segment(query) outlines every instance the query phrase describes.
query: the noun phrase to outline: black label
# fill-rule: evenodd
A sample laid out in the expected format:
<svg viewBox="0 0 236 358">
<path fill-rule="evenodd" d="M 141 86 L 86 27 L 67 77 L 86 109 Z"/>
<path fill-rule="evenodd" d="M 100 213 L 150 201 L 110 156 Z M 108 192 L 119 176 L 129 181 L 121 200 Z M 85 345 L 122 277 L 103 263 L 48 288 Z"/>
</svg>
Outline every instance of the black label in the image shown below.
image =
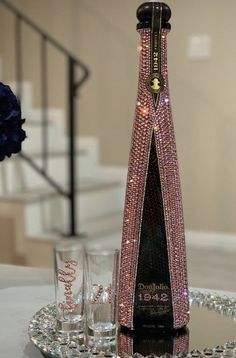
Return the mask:
<svg viewBox="0 0 236 358">
<path fill-rule="evenodd" d="M 170 313 L 171 301 L 171 291 L 168 285 L 164 284 L 157 284 L 155 283 L 147 284 L 139 282 L 136 287 L 136 297 L 138 310 L 140 314 L 144 313 L 147 311 L 150 316 L 155 317 L 165 315 Z"/>
<path fill-rule="evenodd" d="M 152 21 L 151 36 L 151 73 L 149 77 L 146 82 L 147 88 L 152 94 L 153 99 L 155 108 L 158 106 L 160 94 L 164 88 L 164 81 L 163 77 L 161 73 L 161 50 L 160 46 L 161 42 L 162 16 L 162 5 L 160 4 L 153 3 Z"/>
</svg>

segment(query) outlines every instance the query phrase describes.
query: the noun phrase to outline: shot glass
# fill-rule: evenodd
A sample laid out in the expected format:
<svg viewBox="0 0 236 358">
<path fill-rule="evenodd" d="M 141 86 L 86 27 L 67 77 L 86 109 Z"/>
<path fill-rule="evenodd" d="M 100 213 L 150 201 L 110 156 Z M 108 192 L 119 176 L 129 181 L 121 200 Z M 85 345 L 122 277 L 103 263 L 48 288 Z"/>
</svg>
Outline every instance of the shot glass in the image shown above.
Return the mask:
<svg viewBox="0 0 236 358">
<path fill-rule="evenodd" d="M 77 242 L 68 241 L 60 244 L 54 248 L 55 291 L 56 301 L 56 326 L 57 332 L 67 334 L 71 333 L 78 334 L 83 333 L 84 319 L 84 249 L 82 245 Z"/>
<path fill-rule="evenodd" d="M 85 300 L 86 321 L 87 327 L 87 334 L 88 344 L 105 341 L 110 342 L 116 340 L 117 324 L 117 282 L 119 258 L 119 250 L 106 250 L 102 251 L 94 250 L 90 250 L 86 252 L 86 269 Z"/>
</svg>

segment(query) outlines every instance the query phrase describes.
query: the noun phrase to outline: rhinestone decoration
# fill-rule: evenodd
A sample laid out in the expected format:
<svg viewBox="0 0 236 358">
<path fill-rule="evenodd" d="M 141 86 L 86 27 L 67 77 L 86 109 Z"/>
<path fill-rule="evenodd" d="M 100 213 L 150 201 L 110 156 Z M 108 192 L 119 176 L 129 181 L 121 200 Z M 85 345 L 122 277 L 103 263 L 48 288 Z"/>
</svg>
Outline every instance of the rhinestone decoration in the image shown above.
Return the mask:
<svg viewBox="0 0 236 358">
<path fill-rule="evenodd" d="M 50 304 L 37 312 L 32 318 L 29 324 L 28 331 L 30 339 L 35 346 L 47 357 L 60 358 L 71 358 L 79 357 L 83 358 L 102 357 L 118 357 L 115 353 L 110 351 L 102 352 L 97 349 L 90 349 L 85 346 L 83 338 L 78 341 L 77 337 L 71 337 L 70 342 L 59 337 L 55 329 L 56 323 L 56 313 L 55 304 Z M 228 317 L 236 322 L 236 298 L 230 298 L 226 296 L 221 296 L 211 293 L 204 293 L 197 291 L 190 291 L 190 305 L 196 305 L 200 307 L 205 307 L 209 310 L 212 310 L 220 314 Z M 236 358 L 236 340 L 228 342 L 222 346 L 217 346 L 213 348 L 207 348 L 201 351 L 195 349 L 187 354 L 182 352 L 187 352 L 186 346 L 187 342 L 184 337 L 180 337 L 175 341 L 174 354 L 174 358 L 196 358 L 200 357 L 221 358 L 227 357 L 232 358 Z M 130 358 L 143 358 L 142 354 L 132 352 L 132 340 L 123 336 L 117 346 L 122 347 L 122 351 L 127 352 L 124 354 L 119 353 L 119 357 Z M 171 358 L 171 354 L 164 354 L 159 358 Z M 158 358 L 156 355 L 152 354 L 152 358 Z"/>
<path fill-rule="evenodd" d="M 139 80 L 138 97 L 135 115 L 130 156 L 128 168 L 128 172 L 123 228 L 119 289 L 119 321 L 121 325 L 132 328 L 133 322 L 133 307 L 137 264 L 139 244 L 139 239 L 141 224 L 141 219 L 145 188 L 145 183 L 148 165 L 149 153 L 152 136 L 152 124 L 149 118 L 149 103 L 152 101 L 151 96 L 146 87 L 146 80 L 150 73 L 150 29 L 140 30 L 141 36 L 140 68 L 139 75 Z"/>
<path fill-rule="evenodd" d="M 156 140 L 160 171 L 163 194 L 168 251 L 173 305 L 174 324 L 174 328 L 179 328 L 187 324 L 189 319 L 189 308 L 188 289 L 186 259 L 185 236 L 181 191 L 174 131 L 172 116 L 169 97 L 168 75 L 167 60 L 167 37 L 168 31 L 163 30 L 161 46 L 162 72 L 165 82 L 164 90 L 161 94 L 160 101 L 157 111 L 152 113 L 153 117 L 154 126 L 158 126 L 158 129 L 154 131 L 156 136 Z"/>
<path fill-rule="evenodd" d="M 120 324 L 129 328 L 133 328 L 133 318 L 135 285 L 137 270 L 139 246 L 144 198 L 150 151 L 152 136 L 154 131 L 160 174 L 164 209 L 171 287 L 174 324 L 174 328 L 179 328 L 187 324 L 189 317 L 188 290 L 183 210 L 175 140 L 173 123 L 170 104 L 168 82 L 167 55 L 167 30 L 162 30 L 161 43 L 161 72 L 165 82 L 164 89 L 161 93 L 158 106 L 154 106 L 152 95 L 147 89 L 146 81 L 151 72 L 150 63 L 151 29 L 140 30 L 141 40 L 140 63 L 138 96 L 133 131 L 128 173 L 124 217 L 122 242 L 119 293 L 119 320 Z"/>
</svg>

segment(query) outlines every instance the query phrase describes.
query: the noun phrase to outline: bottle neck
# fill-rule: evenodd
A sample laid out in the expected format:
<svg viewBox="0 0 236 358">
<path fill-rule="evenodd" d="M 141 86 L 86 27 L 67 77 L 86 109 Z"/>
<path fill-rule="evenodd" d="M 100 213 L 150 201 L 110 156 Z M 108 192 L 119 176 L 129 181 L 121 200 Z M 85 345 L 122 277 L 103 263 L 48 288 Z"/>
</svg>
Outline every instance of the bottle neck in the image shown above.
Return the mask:
<svg viewBox="0 0 236 358">
<path fill-rule="evenodd" d="M 168 82 L 167 59 L 167 36 L 170 30 L 162 29 L 159 34 L 153 33 L 151 29 L 143 29 L 139 30 L 140 35 L 141 39 L 140 46 L 139 82 L 141 88 L 141 92 L 146 94 L 150 96 L 151 95 L 154 107 L 157 108 L 163 93 L 168 91 Z"/>
</svg>

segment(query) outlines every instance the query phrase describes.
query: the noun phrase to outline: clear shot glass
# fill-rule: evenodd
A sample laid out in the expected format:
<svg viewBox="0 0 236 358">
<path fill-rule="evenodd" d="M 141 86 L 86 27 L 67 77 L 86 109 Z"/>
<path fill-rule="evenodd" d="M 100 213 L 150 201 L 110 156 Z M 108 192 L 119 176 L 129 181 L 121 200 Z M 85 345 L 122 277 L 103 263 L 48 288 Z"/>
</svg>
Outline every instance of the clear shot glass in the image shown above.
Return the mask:
<svg viewBox="0 0 236 358">
<path fill-rule="evenodd" d="M 105 341 L 110 342 L 116 340 L 117 326 L 117 292 L 118 276 L 119 254 L 119 250 L 106 250 L 100 251 L 91 249 L 86 252 L 86 266 L 85 275 L 86 279 L 85 288 L 85 302 L 86 320 L 88 344 L 95 343 L 100 344 Z"/>
<path fill-rule="evenodd" d="M 79 242 L 71 242 L 68 238 L 68 242 L 63 242 L 54 248 L 54 262 L 55 284 L 56 308 L 56 326 L 57 332 L 67 334 L 71 333 L 78 334 L 82 333 L 84 329 L 84 248 Z"/>
</svg>

